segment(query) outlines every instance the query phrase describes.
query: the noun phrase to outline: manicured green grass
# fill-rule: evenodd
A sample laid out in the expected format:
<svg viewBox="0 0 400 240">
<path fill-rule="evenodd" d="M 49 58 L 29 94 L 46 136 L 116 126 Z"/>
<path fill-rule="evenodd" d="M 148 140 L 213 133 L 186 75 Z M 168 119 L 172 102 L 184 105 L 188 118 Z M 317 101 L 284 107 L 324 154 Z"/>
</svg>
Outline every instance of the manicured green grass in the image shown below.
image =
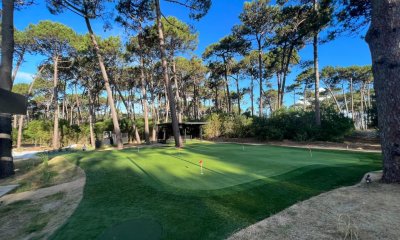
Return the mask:
<svg viewBox="0 0 400 240">
<path fill-rule="evenodd" d="M 132 149 L 117 151 L 78 153 L 71 154 L 67 157 L 83 168 L 88 176 L 82 202 L 67 223 L 53 235 L 53 239 L 95 239 L 115 225 L 129 220 L 133 222 L 150 221 L 162 227 L 162 239 L 223 239 L 235 231 L 254 223 L 295 203 L 340 186 L 349 185 L 359 181 L 365 172 L 380 169 L 380 155 L 372 153 L 361 153 L 337 151 L 315 150 L 302 149 L 267 146 L 244 146 L 236 144 L 218 144 L 196 141 L 186 144 L 185 150 L 177 150 L 173 147 Z M 200 174 L 199 160 L 204 160 L 204 175 Z"/>
</svg>

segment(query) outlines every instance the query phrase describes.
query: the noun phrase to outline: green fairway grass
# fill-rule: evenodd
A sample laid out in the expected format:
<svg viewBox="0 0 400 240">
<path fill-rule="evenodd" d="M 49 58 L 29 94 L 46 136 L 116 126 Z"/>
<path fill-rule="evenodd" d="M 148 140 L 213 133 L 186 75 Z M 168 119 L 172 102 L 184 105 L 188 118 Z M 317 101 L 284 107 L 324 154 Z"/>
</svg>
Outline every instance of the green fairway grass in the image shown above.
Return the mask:
<svg viewBox="0 0 400 240">
<path fill-rule="evenodd" d="M 223 239 L 238 230 L 273 214 L 297 202 L 331 189 L 352 184 L 360 180 L 364 173 L 381 168 L 380 154 L 340 151 L 314 150 L 268 146 L 257 146 L 234 144 L 218 144 L 207 142 L 192 141 L 181 150 L 171 147 L 143 148 L 139 149 L 133 148 L 120 151 L 112 151 L 76 153 L 65 156 L 84 169 L 87 177 L 83 200 L 68 222 L 53 235 L 52 239 L 96 239 L 104 233 L 109 235 L 113 228 L 119 229 L 127 223 L 144 222 L 160 227 L 162 239 Z M 200 174 L 200 159 L 204 162 L 203 174 Z M 132 226 L 133 229 L 146 227 Z M 147 235 L 141 232 L 140 236 Z"/>
</svg>

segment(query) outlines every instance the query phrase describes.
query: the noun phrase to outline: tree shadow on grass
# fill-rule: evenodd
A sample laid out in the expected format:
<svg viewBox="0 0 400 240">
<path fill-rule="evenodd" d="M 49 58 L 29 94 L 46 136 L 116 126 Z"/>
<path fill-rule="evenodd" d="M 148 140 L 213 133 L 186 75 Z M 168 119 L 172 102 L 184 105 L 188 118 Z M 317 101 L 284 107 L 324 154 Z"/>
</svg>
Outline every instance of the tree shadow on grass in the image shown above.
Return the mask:
<svg viewBox="0 0 400 240">
<path fill-rule="evenodd" d="M 333 166 L 317 164 L 302 167 L 283 174 L 219 190 L 201 191 L 184 191 L 175 188 L 157 189 L 153 185 L 134 169 L 133 164 L 126 160 L 115 162 L 120 156 L 117 152 L 110 152 L 102 158 L 111 160 L 100 161 L 82 160 L 81 165 L 87 173 L 87 184 L 85 188 L 84 197 L 78 208 L 66 224 L 53 235 L 52 239 L 96 239 L 102 232 L 116 224 L 132 219 L 154 219 L 162 225 L 162 239 L 223 239 L 238 230 L 265 218 L 294 204 L 326 191 L 342 186 L 354 184 L 362 177 L 365 172 L 378 169 L 376 165 L 367 164 L 363 165 L 348 164 Z"/>
</svg>

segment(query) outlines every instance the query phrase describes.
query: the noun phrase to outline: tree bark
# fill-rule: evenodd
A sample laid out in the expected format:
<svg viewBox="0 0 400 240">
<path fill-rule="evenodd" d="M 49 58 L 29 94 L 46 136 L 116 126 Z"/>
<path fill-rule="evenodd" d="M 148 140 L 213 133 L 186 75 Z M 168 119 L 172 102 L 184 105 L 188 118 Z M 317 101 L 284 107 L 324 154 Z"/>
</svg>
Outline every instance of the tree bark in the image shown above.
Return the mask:
<svg viewBox="0 0 400 240">
<path fill-rule="evenodd" d="M 54 115 L 53 130 L 53 134 L 52 145 L 53 149 L 58 149 L 59 147 L 59 115 L 58 96 L 58 61 L 59 57 L 56 55 L 53 59 L 53 63 L 54 67 L 53 72 L 53 95 Z"/>
<path fill-rule="evenodd" d="M 20 115 L 19 118 L 17 143 L 17 148 L 20 148 L 22 144 L 22 136 L 23 125 L 24 115 Z M 39 71 L 38 73 L 33 79 L 28 90 L 27 97 L 28 97 L 31 95 L 35 81 L 41 74 L 41 73 L 44 69 L 44 66 L 42 66 Z M 28 116 L 28 111 L 27 114 Z"/>
<path fill-rule="evenodd" d="M 321 126 L 321 115 L 320 111 L 319 90 L 319 82 L 320 78 L 319 71 L 318 53 L 319 35 L 317 30 L 314 34 L 313 41 L 314 62 L 315 85 L 315 122 L 317 126 Z M 313 6 L 315 13 L 316 15 L 318 11 L 318 2 L 317 0 L 313 0 Z"/>
<path fill-rule="evenodd" d="M 262 82 L 263 84 L 262 71 L 262 51 L 261 42 L 258 38 L 257 42 L 258 44 L 258 59 L 259 77 L 259 89 L 260 87 L 259 96 L 260 94 L 259 101 L 259 117 L 262 117 L 263 115 L 263 87 Z"/>
<path fill-rule="evenodd" d="M 19 57 L 15 66 L 15 68 L 12 73 L 12 83 L 14 83 L 16 76 L 21 65 L 24 59 L 25 50 L 23 50 L 19 55 Z"/>
<path fill-rule="evenodd" d="M 109 78 L 107 73 L 102 55 L 100 54 L 100 50 L 91 26 L 89 18 L 85 17 L 85 20 L 88 31 L 94 48 L 94 51 L 97 57 L 104 82 L 105 88 L 107 93 L 107 97 L 111 112 L 114 128 L 114 132 L 116 137 L 116 141 L 118 149 L 122 149 L 123 145 L 121 133 L 119 125 L 118 115 L 116 110 L 112 92 L 110 85 Z"/>
<path fill-rule="evenodd" d="M 380 132 L 383 156 L 383 175 L 382 180 L 386 183 L 400 183 L 400 101 L 400 96 L 399 92 L 400 86 L 400 51 L 399 47 L 400 37 L 400 0 L 372 0 L 372 22 L 366 38 L 368 44 L 371 50 L 375 92 L 377 99 L 378 121 Z"/>
<path fill-rule="evenodd" d="M 176 100 L 177 104 L 176 103 L 177 108 L 177 112 L 179 124 L 180 123 L 182 122 L 182 115 L 181 106 L 181 101 L 179 93 L 179 88 L 177 76 L 176 69 L 176 64 L 175 59 L 172 55 L 172 67 L 174 82 L 176 88 L 175 93 Z"/>
<path fill-rule="evenodd" d="M 306 97 L 307 89 L 308 82 L 306 80 L 303 93 L 303 111 L 307 110 L 306 109 L 306 101 L 307 95 Z"/>
<path fill-rule="evenodd" d="M 241 110 L 240 97 L 241 97 L 239 85 L 239 77 L 238 77 L 234 80 L 236 80 L 236 85 L 238 98 L 237 102 L 238 104 L 238 114 L 241 115 Z"/>
<path fill-rule="evenodd" d="M 337 108 L 339 112 L 343 112 L 342 111 L 341 107 L 335 95 L 330 87 L 326 82 L 322 80 L 325 85 L 327 88 L 332 97 L 333 98 Z"/>
<path fill-rule="evenodd" d="M 1 55 L 0 78 L 0 88 L 9 91 L 12 89 L 12 66 L 13 62 L 14 40 L 14 24 L 13 20 L 14 12 L 14 0 L 2 0 L 2 23 L 1 36 L 2 40 L 1 47 Z M 12 129 L 11 114 L 4 114 L 0 113 L 0 178 L 8 177 L 14 174 L 14 167 L 12 155 Z"/>
<path fill-rule="evenodd" d="M 254 80 L 252 76 L 250 86 L 250 92 L 251 108 L 251 115 L 253 118 L 254 114 Z"/>
<path fill-rule="evenodd" d="M 92 92 L 89 88 L 88 94 L 89 104 L 89 121 L 90 139 L 90 143 L 93 148 L 95 148 L 95 139 L 94 128 L 93 126 L 95 121 L 94 112 L 94 106 L 92 98 Z"/>
<path fill-rule="evenodd" d="M 281 85 L 281 94 L 279 99 L 278 97 L 279 104 L 279 108 L 284 106 L 283 105 L 283 104 L 285 92 L 286 81 L 288 70 L 289 72 L 289 67 L 292 55 L 293 55 L 294 45 L 290 46 L 287 58 L 287 62 L 286 62 L 283 74 Z"/>
<path fill-rule="evenodd" d="M 353 84 L 353 80 L 354 79 L 350 78 L 350 86 L 351 102 L 351 106 L 352 118 L 353 122 L 355 121 L 354 110 L 354 97 Z"/>
<path fill-rule="evenodd" d="M 215 89 L 215 108 L 218 112 L 219 108 L 219 105 L 218 100 L 219 102 L 218 97 L 218 87 L 216 84 Z"/>
<path fill-rule="evenodd" d="M 365 128 L 364 113 L 364 83 L 361 83 L 360 94 L 360 115 L 361 125 L 361 129 L 363 130 L 367 129 Z"/>
<path fill-rule="evenodd" d="M 149 125 L 148 112 L 148 107 L 146 89 L 145 72 L 145 67 L 143 54 L 140 54 L 140 77 L 141 85 L 142 103 L 144 114 L 144 125 L 145 123 L 144 129 L 145 137 L 145 141 L 147 145 L 151 144 L 150 139 Z M 140 49 L 142 45 L 142 37 L 140 33 L 139 40 Z"/>
<path fill-rule="evenodd" d="M 77 125 L 80 126 L 81 120 L 82 120 L 80 108 L 80 101 L 78 95 L 76 84 L 74 85 L 75 91 L 75 97 L 77 109 Z"/>
<path fill-rule="evenodd" d="M 226 91 L 227 103 L 227 111 L 230 115 L 231 111 L 231 104 L 230 91 L 229 87 L 228 72 L 228 64 L 225 58 L 223 58 L 223 60 L 225 68 L 224 75 Z"/>
<path fill-rule="evenodd" d="M 183 145 L 180 135 L 179 124 L 176 112 L 176 106 L 174 97 L 173 92 L 172 85 L 169 78 L 168 67 L 166 56 L 166 51 L 164 37 L 163 28 L 161 20 L 161 15 L 160 4 L 159 0 L 156 0 L 155 2 L 157 21 L 158 34 L 160 47 L 160 51 L 163 70 L 164 80 L 166 84 L 167 90 L 167 94 L 169 101 L 171 116 L 173 133 L 175 141 L 175 146 L 180 148 L 184 146 Z"/>
<path fill-rule="evenodd" d="M 277 108 L 278 110 L 281 106 L 280 107 L 281 91 L 281 87 L 282 83 L 280 82 L 282 82 L 281 78 L 281 74 L 280 73 L 276 73 L 277 83 Z"/>
<path fill-rule="evenodd" d="M 346 111 L 346 116 L 348 116 L 349 112 L 348 104 L 346 95 L 345 91 L 344 84 L 342 84 L 343 97 L 344 99 Z"/>
</svg>

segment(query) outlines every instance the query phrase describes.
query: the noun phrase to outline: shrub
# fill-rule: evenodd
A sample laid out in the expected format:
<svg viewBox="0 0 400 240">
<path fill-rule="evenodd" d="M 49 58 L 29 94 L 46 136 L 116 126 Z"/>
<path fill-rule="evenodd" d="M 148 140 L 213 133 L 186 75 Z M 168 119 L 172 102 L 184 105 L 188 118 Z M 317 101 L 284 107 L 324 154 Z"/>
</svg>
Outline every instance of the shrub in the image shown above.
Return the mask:
<svg viewBox="0 0 400 240">
<path fill-rule="evenodd" d="M 222 136 L 221 135 L 222 122 L 219 115 L 215 113 L 213 113 L 208 119 L 208 124 L 204 126 L 204 134 L 206 138 L 212 139 L 218 137 Z"/>
<path fill-rule="evenodd" d="M 345 135 L 350 134 L 353 129 L 353 124 L 352 120 L 337 112 L 331 108 L 326 108 L 321 110 L 321 126 L 316 126 L 314 118 L 314 112 L 308 112 L 300 110 L 290 110 L 282 109 L 273 113 L 273 115 L 269 118 L 259 118 L 255 117 L 253 125 L 255 136 L 262 140 L 281 140 L 286 139 L 298 141 L 318 140 L 329 141 L 340 141 Z"/>
<path fill-rule="evenodd" d="M 204 128 L 205 137 L 208 138 L 225 137 L 235 138 L 240 137 L 248 137 L 252 136 L 252 119 L 247 117 L 243 115 L 235 115 L 219 114 L 213 113 L 208 119 L 208 124 Z"/>
</svg>

